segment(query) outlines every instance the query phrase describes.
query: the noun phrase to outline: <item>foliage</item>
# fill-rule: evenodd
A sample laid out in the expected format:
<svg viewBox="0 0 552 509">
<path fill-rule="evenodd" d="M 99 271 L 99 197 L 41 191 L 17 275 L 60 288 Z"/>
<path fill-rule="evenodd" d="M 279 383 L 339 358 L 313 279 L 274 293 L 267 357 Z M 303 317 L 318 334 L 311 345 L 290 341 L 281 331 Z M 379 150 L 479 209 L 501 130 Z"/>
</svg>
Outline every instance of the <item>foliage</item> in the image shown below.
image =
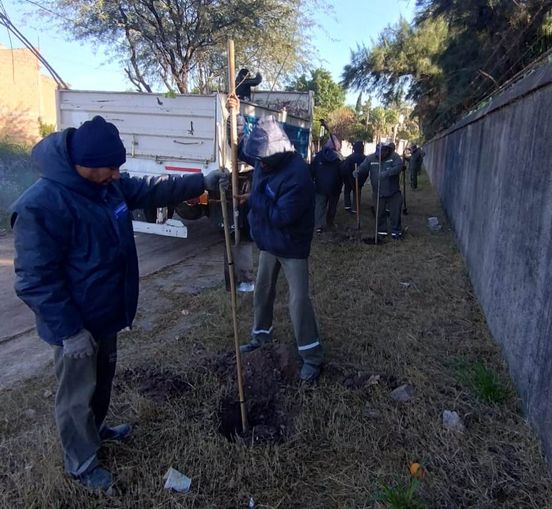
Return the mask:
<svg viewBox="0 0 552 509">
<path fill-rule="evenodd" d="M 308 30 L 313 24 L 310 7 L 324 2 L 324 0 L 235 0 L 231 2 L 215 0 L 114 0 L 107 2 L 103 0 L 51 0 L 47 3 L 53 20 L 62 19 L 62 28 L 68 30 L 76 39 L 92 41 L 106 46 L 111 54 L 122 62 L 127 77 L 139 91 L 151 91 L 153 86 L 164 84 L 167 89 L 185 93 L 195 87 L 202 92 L 224 88 L 226 69 L 226 44 L 229 37 L 235 40 L 237 66 L 261 69 L 267 81 L 278 80 L 282 74 L 300 71 L 307 61 L 306 56 L 311 50 L 308 40 Z M 73 24 L 67 25 L 66 19 L 74 20 Z"/>
<path fill-rule="evenodd" d="M 384 486 L 382 495 L 378 498 L 391 509 L 425 509 L 426 505 L 419 499 L 416 493 L 420 485 L 420 481 L 416 479 L 411 478 L 406 486 L 398 484 L 394 486 Z"/>
<path fill-rule="evenodd" d="M 54 132 L 55 132 L 55 126 L 54 124 L 44 123 L 40 117 L 38 119 L 39 130 L 40 136 L 44 138 L 45 137 Z"/>
<path fill-rule="evenodd" d="M 304 73 L 288 85 L 287 90 L 310 91 L 314 91 L 314 104 L 315 104 L 313 124 L 313 138 L 318 139 L 320 132 L 320 119 L 326 120 L 331 112 L 344 106 L 345 100 L 345 92 L 341 85 L 334 81 L 329 71 L 323 68 L 319 68 L 310 72 L 310 78 Z"/>
<path fill-rule="evenodd" d="M 417 0 L 417 16 L 411 24 L 402 19 L 396 24 L 385 29 L 371 47 L 359 46 L 351 55 L 351 62 L 344 69 L 342 77 L 344 86 L 377 93 L 386 104 L 404 97 L 416 103 L 413 116 L 419 118 L 426 136 L 430 136 L 438 130 L 448 126 L 477 103 L 500 87 L 538 56 L 552 47 L 552 18 L 549 1 L 539 0 L 514 1 L 480 0 Z"/>
<path fill-rule="evenodd" d="M 460 381 L 469 387 L 472 392 L 481 400 L 490 403 L 503 403 L 511 396 L 512 392 L 501 380 L 496 372 L 481 362 L 470 364 L 464 361 L 460 361 L 456 366 L 457 376 Z"/>
</svg>

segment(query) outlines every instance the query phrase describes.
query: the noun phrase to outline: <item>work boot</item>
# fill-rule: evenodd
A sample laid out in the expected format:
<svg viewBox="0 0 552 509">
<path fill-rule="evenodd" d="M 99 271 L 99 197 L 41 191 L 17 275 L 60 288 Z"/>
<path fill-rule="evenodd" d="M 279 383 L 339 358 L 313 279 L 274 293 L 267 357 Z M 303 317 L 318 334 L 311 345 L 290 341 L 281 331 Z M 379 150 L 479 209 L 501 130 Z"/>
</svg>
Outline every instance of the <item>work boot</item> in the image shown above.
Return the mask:
<svg viewBox="0 0 552 509">
<path fill-rule="evenodd" d="M 270 343 L 270 339 L 269 341 L 261 341 L 257 338 L 253 338 L 250 342 L 242 345 L 240 345 L 240 352 L 243 353 L 248 353 L 253 351 L 257 349 L 265 344 Z"/>
<path fill-rule="evenodd" d="M 319 365 L 315 365 L 307 363 L 304 363 L 301 369 L 300 374 L 300 380 L 307 384 L 311 384 L 315 383 L 318 379 L 320 375 L 321 368 Z"/>
<path fill-rule="evenodd" d="M 102 491 L 109 495 L 112 493 L 113 483 L 112 475 L 110 471 L 100 466 L 96 466 L 95 468 L 78 476 L 74 476 L 74 479 L 86 488 L 95 491 Z"/>
<path fill-rule="evenodd" d="M 102 441 L 123 441 L 129 437 L 132 432 L 132 427 L 128 424 L 122 424 L 117 426 L 111 427 L 104 427 L 100 430 L 99 434 Z"/>
</svg>

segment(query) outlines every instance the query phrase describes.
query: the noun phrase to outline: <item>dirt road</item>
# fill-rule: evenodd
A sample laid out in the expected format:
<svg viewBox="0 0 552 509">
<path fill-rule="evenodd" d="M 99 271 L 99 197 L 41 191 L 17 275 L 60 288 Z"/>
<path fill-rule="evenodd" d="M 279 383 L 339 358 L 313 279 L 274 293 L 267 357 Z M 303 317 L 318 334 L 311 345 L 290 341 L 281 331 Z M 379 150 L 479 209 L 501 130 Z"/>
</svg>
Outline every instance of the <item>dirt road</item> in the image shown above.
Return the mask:
<svg viewBox="0 0 552 509">
<path fill-rule="evenodd" d="M 159 288 L 179 289 L 183 292 L 190 293 L 219 284 L 223 279 L 223 249 L 222 236 L 207 219 L 188 223 L 188 239 L 180 239 L 142 234 L 136 234 L 141 280 L 141 292 L 136 325 L 148 329 L 150 312 L 163 313 L 163 306 L 170 306 L 169 301 L 165 302 L 159 292 Z M 48 346 L 37 337 L 34 328 L 34 318 L 32 313 L 16 296 L 13 289 L 14 280 L 13 261 L 14 255 L 13 236 L 9 234 L 0 238 L 0 335 L 0 388 L 8 386 L 41 373 L 51 363 L 51 352 Z M 177 265 L 176 270 L 166 270 Z"/>
</svg>

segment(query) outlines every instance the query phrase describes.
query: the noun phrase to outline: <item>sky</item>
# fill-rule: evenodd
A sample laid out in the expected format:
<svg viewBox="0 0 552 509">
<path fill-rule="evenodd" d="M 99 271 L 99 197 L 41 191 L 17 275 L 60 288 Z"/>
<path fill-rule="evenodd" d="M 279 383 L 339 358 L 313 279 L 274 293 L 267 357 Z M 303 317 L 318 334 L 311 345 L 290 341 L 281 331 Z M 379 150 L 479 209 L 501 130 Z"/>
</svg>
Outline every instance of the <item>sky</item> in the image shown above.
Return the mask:
<svg viewBox="0 0 552 509">
<path fill-rule="evenodd" d="M 133 89 L 117 62 L 110 62 L 101 47 L 97 48 L 91 43 L 84 43 L 71 40 L 67 35 L 49 27 L 37 13 L 36 3 L 40 4 L 40 0 L 3 0 L 2 3 L 15 26 L 34 44 L 40 47 L 41 53 L 62 78 L 74 89 L 122 91 Z M 349 63 L 351 49 L 356 49 L 358 43 L 369 45 L 386 25 L 398 21 L 401 15 L 409 21 L 412 17 L 416 0 L 329 0 L 334 6 L 334 13 L 320 13 L 318 21 L 321 26 L 313 32 L 313 44 L 318 49 L 319 59 L 314 62 L 315 67 L 322 66 L 329 70 L 336 81 L 340 80 L 343 67 Z M 0 27 L 0 44 L 9 47 L 10 43 L 5 27 Z M 354 92 L 347 95 L 347 102 L 353 105 L 358 94 Z M 21 47 L 18 41 L 12 36 L 13 47 Z"/>
</svg>

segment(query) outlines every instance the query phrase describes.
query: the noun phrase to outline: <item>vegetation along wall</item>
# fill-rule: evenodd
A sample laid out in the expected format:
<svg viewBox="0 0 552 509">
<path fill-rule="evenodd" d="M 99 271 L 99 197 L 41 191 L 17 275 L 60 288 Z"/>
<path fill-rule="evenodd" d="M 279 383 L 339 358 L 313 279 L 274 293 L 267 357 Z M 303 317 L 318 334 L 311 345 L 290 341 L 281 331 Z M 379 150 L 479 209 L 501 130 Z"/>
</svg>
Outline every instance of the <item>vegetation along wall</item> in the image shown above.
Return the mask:
<svg viewBox="0 0 552 509">
<path fill-rule="evenodd" d="M 500 343 L 529 419 L 541 435 L 549 461 L 552 465 L 552 64 L 548 63 L 532 72 L 426 145 L 426 167 L 454 230 L 469 271 L 470 277 L 494 338 Z"/>
</svg>

